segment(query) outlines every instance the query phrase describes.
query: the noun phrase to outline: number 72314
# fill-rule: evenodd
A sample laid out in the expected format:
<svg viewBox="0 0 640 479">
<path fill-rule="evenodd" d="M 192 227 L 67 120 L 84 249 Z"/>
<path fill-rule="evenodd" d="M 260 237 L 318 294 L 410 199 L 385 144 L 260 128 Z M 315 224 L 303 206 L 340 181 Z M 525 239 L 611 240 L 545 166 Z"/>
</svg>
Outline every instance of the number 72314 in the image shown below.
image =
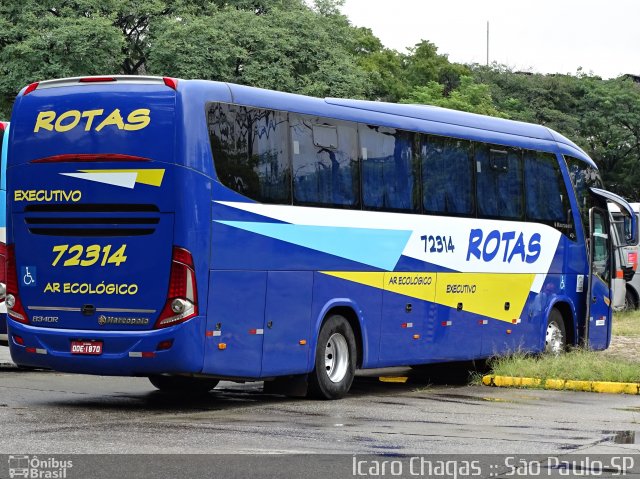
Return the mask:
<svg viewBox="0 0 640 479">
<path fill-rule="evenodd" d="M 424 249 L 425 253 L 439 253 L 448 252 L 452 253 L 456 250 L 451 237 L 452 236 L 424 235 L 420 237 L 424 244 Z"/>
<path fill-rule="evenodd" d="M 126 244 L 124 244 L 111 253 L 116 248 L 111 245 L 92 245 L 84 247 L 83 245 L 71 245 L 66 244 L 53 246 L 53 252 L 56 256 L 51 265 L 56 267 L 61 261 L 63 266 L 67 267 L 72 266 L 80 266 L 85 267 L 92 266 L 99 263 L 100 266 L 114 265 L 119 266 L 127 260 L 125 253 L 126 249 Z"/>
</svg>

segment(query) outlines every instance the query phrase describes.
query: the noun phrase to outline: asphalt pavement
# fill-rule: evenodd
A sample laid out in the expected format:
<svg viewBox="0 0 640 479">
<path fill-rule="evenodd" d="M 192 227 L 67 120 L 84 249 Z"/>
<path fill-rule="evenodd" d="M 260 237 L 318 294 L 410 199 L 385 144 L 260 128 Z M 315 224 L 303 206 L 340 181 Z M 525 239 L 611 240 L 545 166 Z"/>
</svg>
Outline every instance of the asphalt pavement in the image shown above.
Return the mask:
<svg viewBox="0 0 640 479">
<path fill-rule="evenodd" d="M 0 454 L 30 453 L 35 454 L 155 454 L 159 453 L 276 454 L 473 454 L 487 453 L 548 454 L 584 453 L 625 454 L 640 453 L 640 397 L 632 396 L 534 390 L 499 389 L 482 386 L 429 385 L 417 378 L 407 384 L 379 382 L 376 374 L 356 378 L 352 391 L 345 399 L 334 401 L 292 399 L 263 393 L 261 383 L 239 384 L 224 382 L 206 396 L 193 398 L 167 395 L 155 391 L 146 378 L 128 378 L 76 375 L 2 367 L 0 371 Z"/>
</svg>

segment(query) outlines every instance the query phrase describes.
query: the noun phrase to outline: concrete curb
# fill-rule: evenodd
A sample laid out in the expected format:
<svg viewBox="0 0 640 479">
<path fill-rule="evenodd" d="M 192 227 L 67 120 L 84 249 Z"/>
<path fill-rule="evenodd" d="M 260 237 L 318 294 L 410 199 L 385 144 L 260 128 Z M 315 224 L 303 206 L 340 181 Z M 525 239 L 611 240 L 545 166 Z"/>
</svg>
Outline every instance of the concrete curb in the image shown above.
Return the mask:
<svg viewBox="0 0 640 479">
<path fill-rule="evenodd" d="M 628 383 L 597 381 L 585 381 L 554 379 L 543 380 L 538 378 L 513 377 L 505 376 L 487 375 L 482 377 L 482 383 L 487 386 L 502 387 L 525 388 L 539 388 L 553 390 L 565 390 L 602 393 L 615 394 L 623 394 L 640 395 L 640 383 Z"/>
</svg>

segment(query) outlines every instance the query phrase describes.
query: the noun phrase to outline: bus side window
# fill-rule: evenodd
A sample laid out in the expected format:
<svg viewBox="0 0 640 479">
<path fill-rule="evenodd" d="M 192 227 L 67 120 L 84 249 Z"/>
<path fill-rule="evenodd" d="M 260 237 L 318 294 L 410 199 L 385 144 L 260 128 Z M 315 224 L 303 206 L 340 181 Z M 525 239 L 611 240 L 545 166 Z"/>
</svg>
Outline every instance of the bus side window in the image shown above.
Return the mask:
<svg viewBox="0 0 640 479">
<path fill-rule="evenodd" d="M 479 143 L 475 143 L 476 181 L 477 187 L 478 217 L 514 220 L 519 220 L 523 218 L 523 200 L 521 151 L 516 149 Z"/>
<path fill-rule="evenodd" d="M 574 227 L 569 200 L 562 174 L 554 154 L 524 150 L 524 161 L 526 201 L 526 217 L 528 221 L 541 222 L 554 227 L 571 238 L 575 239 Z"/>
<path fill-rule="evenodd" d="M 293 114 L 289 114 L 291 130 L 294 204 L 356 208 L 360 208 L 359 179 L 359 167 L 357 151 L 357 125 L 353 123 Z"/>
<path fill-rule="evenodd" d="M 471 155 L 471 142 L 465 140 L 423 135 L 420 156 L 421 160 L 423 203 L 424 213 L 472 216 L 475 212 L 475 195 L 473 165 L 473 159 Z"/>
<path fill-rule="evenodd" d="M 592 196 L 589 192 L 590 187 L 604 188 L 601 179 L 597 170 L 587 163 L 578 159 L 565 154 L 564 157 L 571 182 L 574 189 L 579 211 L 582 221 L 583 231 L 587 239 L 589 236 L 588 226 L 589 224 L 589 210 L 594 204 Z"/>
<path fill-rule="evenodd" d="M 252 199 L 266 203 L 287 204 L 291 202 L 290 182 L 291 178 L 288 147 L 288 122 L 286 113 L 271 110 L 250 108 L 235 105 L 215 104 L 210 107 L 208 114 L 209 129 L 217 176 L 224 185 Z"/>
<path fill-rule="evenodd" d="M 392 211 L 419 212 L 418 187 L 418 176 L 413 156 L 413 134 L 392 128 L 361 124 L 359 126 L 360 153 L 363 195 L 363 205 L 365 209 Z"/>
</svg>

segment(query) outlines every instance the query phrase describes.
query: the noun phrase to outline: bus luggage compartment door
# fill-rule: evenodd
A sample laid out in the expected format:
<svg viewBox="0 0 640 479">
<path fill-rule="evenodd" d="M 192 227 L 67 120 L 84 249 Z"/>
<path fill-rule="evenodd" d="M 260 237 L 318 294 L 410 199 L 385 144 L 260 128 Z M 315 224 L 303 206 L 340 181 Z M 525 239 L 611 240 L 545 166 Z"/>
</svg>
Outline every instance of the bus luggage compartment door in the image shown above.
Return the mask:
<svg viewBox="0 0 640 479">
<path fill-rule="evenodd" d="M 309 271 L 295 272 L 268 272 L 265 318 L 262 369 L 261 377 L 267 377 L 287 374 L 301 374 L 307 372 L 310 350 L 310 345 L 314 344 L 311 337 L 311 309 L 313 289 L 313 272 Z"/>
</svg>

